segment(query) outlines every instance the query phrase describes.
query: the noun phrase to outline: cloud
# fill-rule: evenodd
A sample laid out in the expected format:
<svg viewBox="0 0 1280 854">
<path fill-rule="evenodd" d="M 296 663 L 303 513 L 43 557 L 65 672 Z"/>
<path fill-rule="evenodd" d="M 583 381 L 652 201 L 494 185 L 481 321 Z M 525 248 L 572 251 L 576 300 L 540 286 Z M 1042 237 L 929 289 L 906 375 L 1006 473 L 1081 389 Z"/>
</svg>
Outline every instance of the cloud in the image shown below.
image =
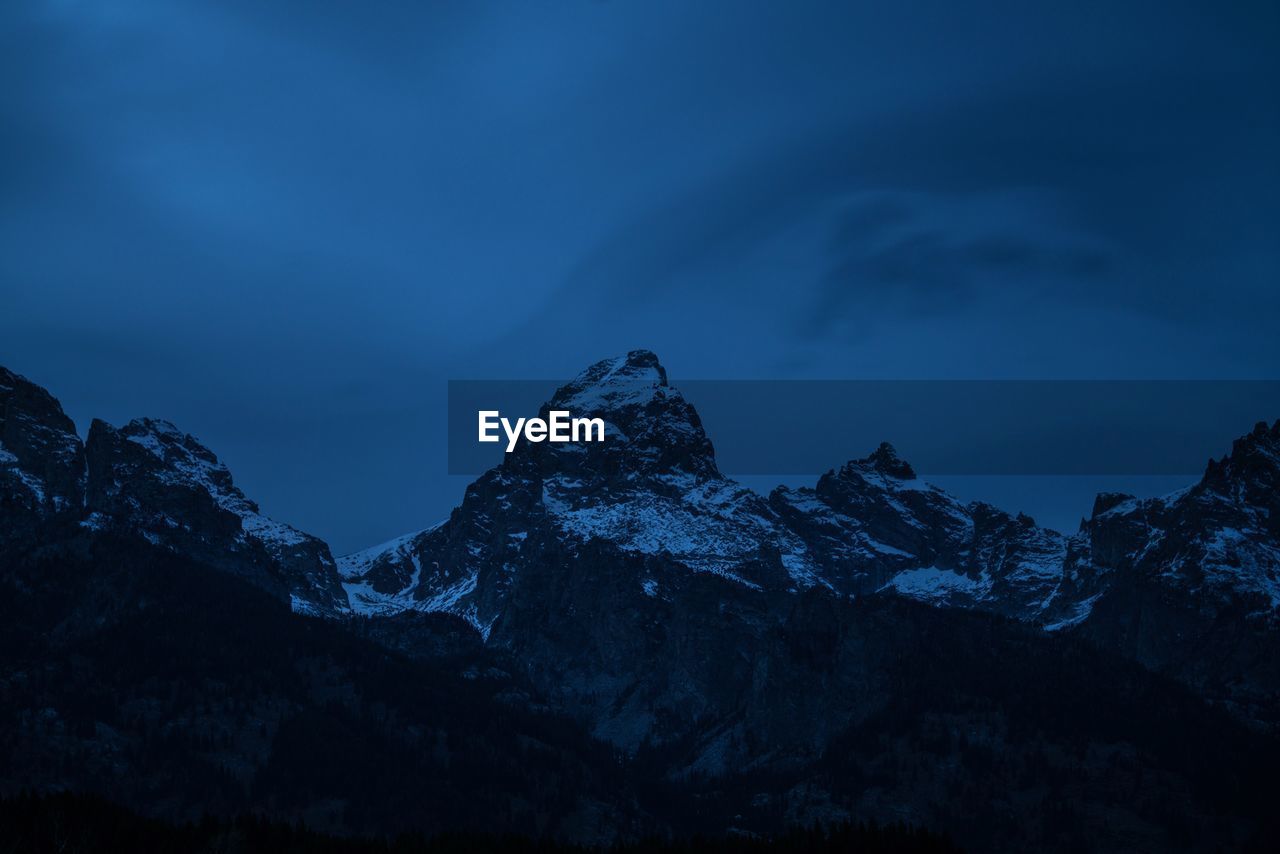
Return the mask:
<svg viewBox="0 0 1280 854">
<path fill-rule="evenodd" d="M 0 3 L 0 164 L 0 361 L 48 382 L 79 416 L 169 415 L 222 449 L 285 518 L 352 546 L 391 536 L 447 511 L 459 488 L 431 480 L 433 390 L 448 376 L 565 375 L 607 354 L 643 345 L 658 350 L 677 376 L 896 375 L 1007 371 L 1235 374 L 1280 360 L 1269 325 L 1277 310 L 1280 150 L 1280 14 L 1274 4 L 1104 4 L 1091 8 L 1013 3 L 736 2 L 731 16 L 715 5 L 665 2 L 359 5 L 350 3 L 148 0 L 108 3 Z M 339 510 L 325 493 L 334 483 L 353 499 Z"/>
<path fill-rule="evenodd" d="M 836 337 L 826 359 L 838 360 L 853 326 L 864 341 L 879 329 L 910 338 L 915 321 L 940 316 L 1035 314 L 1016 319 L 1025 335 L 1074 315 L 1140 317 L 1169 326 L 1163 348 L 1185 336 L 1178 325 L 1245 324 L 1263 332 L 1251 304 L 1280 309 L 1280 295 L 1268 285 L 1280 271 L 1280 261 L 1264 231 L 1280 229 L 1280 167 L 1272 151 L 1280 149 L 1279 76 L 1225 54 L 1222 62 L 1193 72 L 1172 61 L 1120 76 L 1110 68 L 1005 80 L 979 90 L 959 89 L 927 110 L 886 106 L 854 121 L 837 121 L 784 141 L 748 161 L 673 191 L 665 201 L 630 219 L 584 258 L 544 314 L 530 320 L 527 331 L 625 310 L 624 324 L 678 340 L 690 329 L 673 313 L 711 307 L 783 362 L 787 346 L 813 350 L 816 338 Z M 1105 349 L 1117 343 L 1109 338 L 1078 345 Z M 1208 280 L 1218 289 L 1211 303 L 1202 297 Z M 779 325 L 794 330 L 790 345 L 778 332 Z M 1204 357 L 1182 353 L 1190 370 Z M 1011 332 L 1009 347 L 1022 346 Z M 739 303 L 756 304 L 754 315 Z"/>
<path fill-rule="evenodd" d="M 1092 290 L 1093 282 L 1108 275 L 1113 265 L 1112 251 L 1099 240 L 1064 226 L 1053 198 L 1031 193 L 940 196 L 920 193 L 876 194 L 852 200 L 832 218 L 829 269 L 819 280 L 800 331 L 808 335 L 830 332 L 854 307 L 861 318 L 867 311 L 914 316 L 957 314 L 1013 292 L 1055 291 L 1060 299 L 1075 290 Z"/>
</svg>

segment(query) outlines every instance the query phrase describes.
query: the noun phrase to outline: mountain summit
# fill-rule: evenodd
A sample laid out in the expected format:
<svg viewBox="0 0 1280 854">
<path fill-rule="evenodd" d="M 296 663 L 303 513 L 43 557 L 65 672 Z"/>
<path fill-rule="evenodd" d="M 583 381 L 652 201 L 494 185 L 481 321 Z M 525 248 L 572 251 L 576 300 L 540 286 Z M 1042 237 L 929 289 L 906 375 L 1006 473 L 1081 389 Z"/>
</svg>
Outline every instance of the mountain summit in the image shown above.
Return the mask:
<svg viewBox="0 0 1280 854">
<path fill-rule="evenodd" d="M 0 546 L 32 542 L 38 528 L 53 520 L 76 520 L 82 513 L 85 469 L 83 448 L 70 418 L 65 415 L 59 402 L 44 389 L 7 369 L 0 367 L 0 519 Z"/>
<path fill-rule="evenodd" d="M 526 450 L 544 464 L 548 450 L 555 454 L 554 466 L 558 474 L 576 472 L 595 477 L 638 477 L 681 474 L 712 478 L 719 477 L 712 448 L 695 409 L 668 383 L 666 371 L 652 352 L 637 349 L 623 356 L 594 364 L 554 393 L 543 409 L 569 410 L 573 415 L 605 418 L 607 442 L 594 446 L 532 446 Z"/>
<path fill-rule="evenodd" d="M 651 352 L 639 349 L 619 358 L 597 362 L 554 393 L 541 410 L 566 409 L 577 415 L 605 418 L 606 441 L 579 445 L 523 444 L 468 488 L 461 506 L 443 524 L 338 561 L 354 610 L 369 614 L 387 614 L 406 609 L 446 610 L 468 619 L 487 639 L 526 567 L 553 555 L 566 566 L 586 551 L 604 549 L 623 555 L 660 560 L 687 571 L 713 573 L 752 587 L 804 588 L 816 583 L 802 543 L 783 528 L 763 497 L 722 476 L 716 466 L 713 449 L 696 411 L 667 380 L 665 370 Z M 664 584 L 657 572 L 634 580 L 635 592 L 654 597 Z"/>
<path fill-rule="evenodd" d="M 167 421 L 141 417 L 119 428 L 94 419 L 85 444 L 55 398 L 41 387 L 0 367 L 0 548 L 25 548 L 64 535 L 69 529 L 136 537 L 243 578 L 304 613 L 333 617 L 350 610 L 328 546 L 318 539 L 269 518 L 233 484 L 231 473 L 208 448 Z"/>
<path fill-rule="evenodd" d="M 91 424 L 86 445 L 88 476 L 85 506 L 90 514 L 88 524 L 134 532 L 157 544 L 245 578 L 291 603 L 296 612 L 332 616 L 347 610 L 347 601 L 338 581 L 335 565 L 327 545 L 318 539 L 269 518 L 237 488 L 227 467 L 195 438 L 163 420 L 142 417 L 118 429 L 96 418 Z"/>
<path fill-rule="evenodd" d="M 1078 531 L 1067 536 L 981 502 L 963 502 L 927 482 L 888 443 L 825 473 L 810 487 L 779 487 L 765 497 L 722 475 L 698 415 L 648 350 L 593 364 L 544 405 L 609 421 L 603 444 L 523 443 L 472 484 L 446 521 L 335 562 L 322 541 L 265 517 L 209 448 L 171 423 L 145 417 L 117 427 L 95 420 L 84 447 L 55 399 L 21 377 L 0 371 L 0 580 L 12 667 L 0 675 L 7 696 L 22 698 L 9 722 L 29 779 L 62 785 L 65 767 L 134 795 L 208 781 L 220 792 L 289 792 L 313 814 L 334 815 L 334 803 L 360 803 L 384 830 L 426 802 L 457 811 L 492 789 L 488 758 L 523 756 L 537 744 L 594 744 L 544 756 L 517 770 L 569 769 L 534 788 L 569 809 L 585 767 L 630 768 L 658 793 L 676 785 L 721 827 L 754 828 L 889 815 L 966 830 L 976 808 L 989 811 L 974 847 L 1038 850 L 1068 809 L 1118 848 L 1169 849 L 1188 825 L 1220 834 L 1221 816 L 1270 812 L 1250 794 L 1274 767 L 1265 732 L 1280 723 L 1280 559 L 1276 523 L 1280 424 L 1257 426 L 1189 488 L 1154 500 L 1104 493 Z M 510 722 L 549 711 L 573 719 L 508 733 Z M 609 805 L 581 833 L 617 832 L 620 811 Z M 172 720 L 197 737 L 173 759 Z M 125 699 L 95 719 L 76 716 L 111 694 Z M 300 621 L 253 588 L 303 614 L 331 619 Z M 443 709 L 438 725 L 421 727 L 423 710 Z M 402 694 L 407 682 L 436 692 Z"/>
<path fill-rule="evenodd" d="M 670 382 L 654 354 L 641 350 L 595 364 L 554 393 L 543 409 L 562 408 L 608 420 L 607 441 L 597 445 L 523 445 L 474 483 L 447 522 L 338 561 L 353 609 L 371 616 L 410 610 L 447 611 L 470 621 L 487 641 L 523 657 L 535 648 L 559 656 L 549 638 L 577 639 L 546 626 L 546 613 L 564 614 L 570 600 L 606 622 L 624 612 L 651 621 L 667 607 L 694 607 L 681 597 L 707 595 L 723 604 L 747 593 L 766 593 L 780 602 L 813 589 L 838 597 L 901 596 L 938 607 L 994 612 L 1050 632 L 1077 631 L 1126 648 L 1130 654 L 1223 698 L 1238 693 L 1238 685 L 1280 685 L 1279 675 L 1258 671 L 1252 647 L 1235 656 L 1240 669 L 1211 680 L 1172 659 L 1157 659 L 1133 643 L 1131 587 L 1144 578 L 1143 602 L 1181 601 L 1175 612 L 1162 611 L 1162 633 L 1191 630 L 1190 613 L 1229 614 L 1242 607 L 1264 626 L 1265 643 L 1274 643 L 1277 608 L 1274 454 L 1276 428 L 1258 427 L 1192 489 L 1151 501 L 1101 495 L 1093 517 L 1075 534 L 1063 535 L 983 502 L 962 502 L 920 478 L 889 443 L 822 476 L 813 487 L 781 487 L 765 498 L 722 475 L 696 411 Z M 649 736 L 634 715 L 626 724 L 596 720 L 601 730 L 627 742 Z M 1262 708 L 1260 689 L 1249 688 L 1250 708 Z M 1212 605 L 1193 599 L 1212 589 Z"/>
<path fill-rule="evenodd" d="M 941 608 L 989 611 L 1049 632 L 1075 632 L 1173 676 L 1253 719 L 1276 719 L 1280 628 L 1280 425 L 1259 424 L 1187 489 L 1154 500 L 1103 494 L 1078 532 L 1066 536 L 982 502 L 963 502 L 924 482 L 889 443 L 822 475 L 812 487 L 778 487 L 767 498 L 722 475 L 697 411 L 671 383 L 653 352 L 637 350 L 594 364 L 554 392 L 543 407 L 606 420 L 606 442 L 579 444 L 523 443 L 468 487 L 461 505 L 443 523 L 335 561 L 324 542 L 264 516 L 210 449 L 166 421 L 143 418 L 117 428 L 94 420 L 84 447 L 53 396 L 10 371 L 0 371 L 0 487 L 5 522 L 0 547 L 20 548 L 59 526 L 137 537 L 248 580 L 305 614 L 387 617 L 407 612 L 445 612 L 466 620 L 489 646 L 510 651 L 536 672 L 536 659 L 556 660 L 603 624 L 629 613 L 641 639 L 676 608 L 694 623 L 693 613 L 764 595 L 772 611 L 811 591 L 843 600 L 896 595 Z M 635 708 L 615 707 L 631 682 L 616 648 L 592 661 L 556 689 L 606 736 L 630 745 L 651 736 L 651 722 Z M 708 699 L 696 679 L 676 693 L 646 702 L 692 708 Z M 548 613 L 579 626 L 567 634 L 548 622 Z M 599 681 L 604 672 L 617 673 L 607 691 Z"/>
</svg>

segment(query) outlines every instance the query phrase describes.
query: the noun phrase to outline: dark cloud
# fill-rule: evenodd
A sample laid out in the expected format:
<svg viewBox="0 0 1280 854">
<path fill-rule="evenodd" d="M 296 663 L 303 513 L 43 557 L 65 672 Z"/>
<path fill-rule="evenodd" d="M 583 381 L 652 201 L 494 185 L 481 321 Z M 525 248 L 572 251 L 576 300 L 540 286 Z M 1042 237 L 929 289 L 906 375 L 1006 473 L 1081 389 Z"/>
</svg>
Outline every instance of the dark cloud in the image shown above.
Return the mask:
<svg viewBox="0 0 1280 854">
<path fill-rule="evenodd" d="M 1280 173 L 1280 8 L 1272 4 L 774 3 L 599 2 L 395 4 L 50 0 L 0 5 L 0 362 L 50 384 L 77 417 L 170 416 L 220 449 L 270 511 L 352 548 L 445 514 L 461 487 L 442 478 L 443 382 L 447 376 L 563 375 L 607 354 L 641 345 L 657 349 L 677 376 L 779 375 L 1254 375 L 1280 360 L 1270 327 L 1277 310 Z"/>
<path fill-rule="evenodd" d="M 1108 249 L 1078 234 L 1046 228 L 1035 220 L 1045 218 L 1032 199 L 957 203 L 953 200 L 922 197 L 892 199 L 880 194 L 868 201 L 851 204 L 849 212 L 834 217 L 830 250 L 832 266 L 816 285 L 812 312 L 803 320 L 802 331 L 807 334 L 828 332 L 853 308 L 873 310 L 881 315 L 954 315 L 995 299 L 1010 289 L 1058 291 L 1059 296 L 1092 289 L 1111 272 L 1113 261 Z"/>
<path fill-rule="evenodd" d="M 1203 269 L 1230 252 L 1267 252 L 1258 219 L 1280 227 L 1280 216 L 1270 200 L 1280 188 L 1280 112 L 1272 99 L 1280 86 L 1230 74 L 1208 79 L 1188 78 L 1181 67 L 1153 79 L 1085 79 L 1068 87 L 1056 82 L 966 96 L 927 115 L 890 113 L 859 126 L 826 131 L 815 139 L 796 141 L 628 225 L 590 256 L 570 282 L 611 281 L 613 294 L 667 287 L 687 268 L 710 263 L 780 233 L 829 205 L 833 273 L 810 283 L 820 313 L 829 310 L 828 285 L 871 291 L 917 284 L 925 292 L 967 287 L 977 273 L 1052 274 L 1060 287 L 1086 300 L 1106 293 L 1107 308 L 1140 307 L 1184 319 L 1202 316 Z M 1265 294 L 1275 266 L 1239 272 L 1234 292 Z M 733 278 L 708 276 L 705 287 L 733 290 Z M 907 300 L 906 307 L 935 312 L 942 306 Z M 852 195 L 869 199 L 841 206 L 840 199 Z M 888 245 L 876 246 L 886 231 L 896 236 Z M 1221 204 L 1241 216 L 1223 219 Z M 941 299 L 968 302 L 958 293 Z M 949 223 L 927 222 L 948 215 Z"/>
</svg>

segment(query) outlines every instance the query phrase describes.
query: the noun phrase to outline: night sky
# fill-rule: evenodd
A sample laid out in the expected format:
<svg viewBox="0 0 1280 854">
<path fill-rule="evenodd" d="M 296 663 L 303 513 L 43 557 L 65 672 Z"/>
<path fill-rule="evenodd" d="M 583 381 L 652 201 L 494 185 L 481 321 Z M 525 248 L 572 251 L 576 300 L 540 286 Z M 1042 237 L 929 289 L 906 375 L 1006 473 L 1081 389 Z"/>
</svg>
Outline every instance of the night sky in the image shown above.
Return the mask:
<svg viewBox="0 0 1280 854">
<path fill-rule="evenodd" d="M 449 512 L 467 480 L 444 476 L 445 379 L 569 376 L 594 361 L 642 346 L 658 352 L 673 378 L 1275 378 L 1280 355 L 1280 3 L 1139 3 L 479 2 L 462 3 L 13 2 L 0 8 L 0 363 L 50 388 L 84 432 L 90 418 L 166 417 L 212 446 L 266 512 L 330 540 L 339 553 L 429 525 Z M 982 487 L 1004 503 L 1061 504 L 1063 519 L 1087 511 L 1092 484 Z"/>
</svg>

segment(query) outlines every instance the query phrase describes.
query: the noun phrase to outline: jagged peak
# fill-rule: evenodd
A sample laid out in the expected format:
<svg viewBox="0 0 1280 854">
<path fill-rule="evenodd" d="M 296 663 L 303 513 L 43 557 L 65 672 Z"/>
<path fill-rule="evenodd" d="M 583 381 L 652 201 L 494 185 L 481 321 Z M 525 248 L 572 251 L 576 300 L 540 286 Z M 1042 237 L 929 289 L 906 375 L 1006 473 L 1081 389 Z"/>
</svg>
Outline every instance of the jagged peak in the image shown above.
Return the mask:
<svg viewBox="0 0 1280 854">
<path fill-rule="evenodd" d="M 682 472 L 699 476 L 720 477 L 714 461 L 714 451 L 695 409 L 668 381 L 666 371 L 653 351 L 638 349 L 614 358 L 596 362 L 563 386 L 542 407 L 543 415 L 549 410 L 567 410 L 574 417 L 601 418 L 605 424 L 605 442 L 583 447 L 545 443 L 521 445 L 503 464 L 523 465 L 532 459 L 545 470 L 592 472 L 609 476 Z"/>
<path fill-rule="evenodd" d="M 1091 518 L 1096 518 L 1128 502 L 1136 501 L 1136 497 L 1131 494 L 1119 492 L 1101 492 L 1096 495 L 1091 513 Z"/>
<path fill-rule="evenodd" d="M 1234 440 L 1230 457 L 1242 453 L 1248 453 L 1259 448 L 1267 448 L 1273 450 L 1280 446 L 1280 418 L 1274 424 L 1269 425 L 1264 421 L 1257 422 L 1249 433 Z"/>
<path fill-rule="evenodd" d="M 105 440 L 116 448 L 134 447 L 146 452 L 152 461 L 149 467 L 179 476 L 190 486 L 205 490 L 223 507 L 239 515 L 259 512 L 257 504 L 243 494 L 235 485 L 229 469 L 213 452 L 196 438 L 165 419 L 144 417 L 134 419 L 119 428 L 95 418 L 91 425 L 89 443 L 92 447 Z"/>
<path fill-rule="evenodd" d="M 21 386 L 30 388 L 51 399 L 57 401 L 46 389 L 25 376 L 0 365 L 0 391 L 11 391 Z"/>
<path fill-rule="evenodd" d="M 1231 451 L 1220 459 L 1210 458 L 1201 481 L 1202 485 L 1214 485 L 1225 479 L 1259 473 L 1263 471 L 1280 474 L 1280 418 L 1271 425 L 1264 421 L 1257 422 L 1251 431 L 1233 441 Z"/>
<path fill-rule="evenodd" d="M 0 392 L 6 392 L 11 391 L 21 386 L 29 386 L 43 392 L 48 393 L 44 389 L 24 376 L 13 371 L 3 366 L 0 366 Z"/>
<path fill-rule="evenodd" d="M 889 442 L 881 442 L 874 452 L 866 457 L 852 461 L 846 464 L 842 470 L 842 475 L 855 470 L 863 471 L 870 469 L 880 474 L 902 480 L 912 480 L 916 478 L 916 473 L 910 464 L 903 460 L 894 447 Z"/>
<path fill-rule="evenodd" d="M 20 409 L 29 411 L 41 418 L 47 419 L 55 428 L 71 434 L 75 434 L 75 425 L 65 413 L 59 400 L 44 387 L 24 376 L 0 365 L 0 397 L 7 401 L 16 398 Z M 4 421 L 5 407 L 0 407 L 0 425 Z"/>
<path fill-rule="evenodd" d="M 204 466 L 214 469 L 226 469 L 214 452 L 193 435 L 182 430 L 171 421 L 149 417 L 134 418 L 118 428 L 97 419 L 93 421 L 90 432 L 105 431 L 145 449 L 160 461 L 171 465 L 178 460 L 197 460 Z"/>
<path fill-rule="evenodd" d="M 134 433 L 145 432 L 181 440 L 191 437 L 170 421 L 151 417 L 134 418 L 121 429 L 127 433 Z"/>
<path fill-rule="evenodd" d="M 83 446 L 72 421 L 64 412 L 58 400 L 43 387 L 5 368 L 0 367 L 0 489 L 8 493 L 3 481 L 20 490 L 19 504 L 43 516 L 49 512 L 74 513 L 83 503 Z M 5 539 L 5 532 L 0 531 L 0 540 Z"/>
<path fill-rule="evenodd" d="M 597 362 L 582 372 L 573 380 L 558 390 L 552 400 L 552 405 L 569 407 L 584 411 L 605 412 L 645 404 L 657 397 L 676 393 L 669 385 L 665 369 L 653 351 L 638 349 L 621 356 Z"/>
</svg>

